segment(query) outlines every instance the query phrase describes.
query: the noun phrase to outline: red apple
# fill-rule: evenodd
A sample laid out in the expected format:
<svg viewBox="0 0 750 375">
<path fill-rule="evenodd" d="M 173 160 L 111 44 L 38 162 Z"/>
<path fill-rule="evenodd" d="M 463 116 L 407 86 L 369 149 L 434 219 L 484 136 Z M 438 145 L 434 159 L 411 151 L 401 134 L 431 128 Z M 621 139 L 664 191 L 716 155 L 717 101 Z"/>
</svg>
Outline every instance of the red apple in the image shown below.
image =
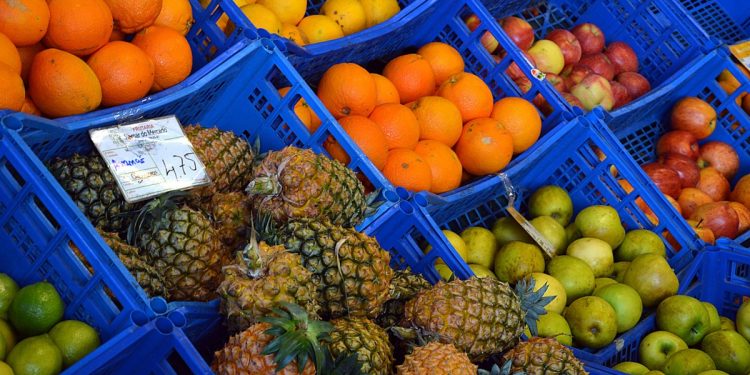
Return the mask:
<svg viewBox="0 0 750 375">
<path fill-rule="evenodd" d="M 597 106 L 600 106 L 607 111 L 611 110 L 614 104 L 614 99 L 611 87 L 607 79 L 597 74 L 590 74 L 579 83 L 571 88 L 570 92 L 581 101 L 585 110 L 590 110 Z"/>
<path fill-rule="evenodd" d="M 626 43 L 617 41 L 609 44 L 604 53 L 607 56 L 614 67 L 615 74 L 619 74 L 625 72 L 637 72 L 639 63 L 636 54 L 630 46 Z"/>
<path fill-rule="evenodd" d="M 583 23 L 575 27 L 570 31 L 575 35 L 581 46 L 583 55 L 599 53 L 603 50 L 605 43 L 605 36 L 599 27 L 591 23 Z"/>
<path fill-rule="evenodd" d="M 582 53 L 581 45 L 575 35 L 569 31 L 562 29 L 554 29 L 548 33 L 545 39 L 550 40 L 557 44 L 560 48 L 563 54 L 566 65 L 578 63 L 577 62 L 581 59 Z"/>
<path fill-rule="evenodd" d="M 697 140 L 693 134 L 685 131 L 677 130 L 666 132 L 666 133 L 659 138 L 656 149 L 658 155 L 662 155 L 668 153 L 680 154 L 686 156 L 695 161 L 699 156 L 699 147 Z"/>
<path fill-rule="evenodd" d="M 718 170 L 713 167 L 707 167 L 700 170 L 700 177 L 696 187 L 704 192 L 708 195 L 715 201 L 721 201 L 729 199 L 730 189 L 730 185 L 728 181 Z"/>
<path fill-rule="evenodd" d="M 583 108 L 583 105 L 578 98 L 568 92 L 564 92 L 566 93 L 562 93 L 562 96 L 571 106 L 576 107 Z"/>
<path fill-rule="evenodd" d="M 618 82 L 614 81 L 610 81 L 610 85 L 612 89 L 613 95 L 615 102 L 612 109 L 616 109 L 623 106 L 627 104 L 631 101 L 630 95 L 627 90 L 623 85 Z"/>
<path fill-rule="evenodd" d="M 499 20 L 499 24 L 514 43 L 522 50 L 528 50 L 532 45 L 534 41 L 534 31 L 531 25 L 523 19 L 514 16 L 510 16 Z"/>
<path fill-rule="evenodd" d="M 679 176 L 682 188 L 694 187 L 698 184 L 700 177 L 700 170 L 693 159 L 680 154 L 667 153 L 662 155 L 658 158 L 658 162 L 676 171 Z"/>
<path fill-rule="evenodd" d="M 708 203 L 714 202 L 713 199 L 701 190 L 693 187 L 683 188 L 678 198 L 678 202 L 681 208 L 683 217 L 688 219 L 696 209 L 701 206 Z"/>
<path fill-rule="evenodd" d="M 531 81 L 525 76 L 519 78 L 514 80 L 514 81 L 520 90 L 522 94 L 524 94 L 531 90 L 532 86 Z"/>
<path fill-rule="evenodd" d="M 715 240 L 716 238 L 712 231 L 708 228 L 704 227 L 702 223 L 698 221 L 694 220 L 687 220 L 687 222 L 693 229 L 698 236 L 705 242 L 712 245 L 715 244 Z"/>
<path fill-rule="evenodd" d="M 561 76 L 565 79 L 567 88 L 571 88 L 581 82 L 586 77 L 594 73 L 592 69 L 585 65 L 576 64 L 574 65 L 570 65 L 565 68 L 561 74 Z"/>
<path fill-rule="evenodd" d="M 638 73 L 634 72 L 624 72 L 617 75 L 615 79 L 618 82 L 624 85 L 628 90 L 632 99 L 634 100 L 640 97 L 652 89 L 651 88 L 649 81 L 643 76 Z"/>
<path fill-rule="evenodd" d="M 731 192 L 730 199 L 737 202 L 741 203 L 747 207 L 750 207 L 750 174 L 748 174 L 739 179 L 735 185 L 733 191 Z"/>
<path fill-rule="evenodd" d="M 739 221 L 738 226 L 738 235 L 742 234 L 747 231 L 750 227 L 750 210 L 744 205 L 738 202 L 729 202 L 730 207 L 737 213 Z"/>
<path fill-rule="evenodd" d="M 512 62 L 506 70 L 506 73 L 513 81 L 522 77 L 526 77 L 516 62 Z M 533 57 L 525 51 L 521 51 L 533 68 L 535 64 Z M 495 61 L 498 62 L 504 57 L 505 53 L 503 51 L 502 57 L 498 56 L 495 56 Z"/>
<path fill-rule="evenodd" d="M 549 81 L 554 87 L 558 92 L 562 93 L 566 91 L 567 91 L 567 87 L 563 78 L 558 75 L 551 73 L 547 73 L 546 76 L 547 81 Z"/>
<path fill-rule="evenodd" d="M 682 214 L 682 209 L 680 205 L 676 199 L 668 195 L 663 194 L 663 195 L 673 207 L 681 216 Z"/>
<path fill-rule="evenodd" d="M 730 181 L 733 179 L 739 168 L 739 156 L 732 146 L 726 143 L 719 141 L 710 141 L 701 146 L 700 145 L 699 156 L 697 163 L 700 168 L 711 166 L 715 168 L 725 176 Z"/>
<path fill-rule="evenodd" d="M 651 179 L 661 192 L 674 198 L 678 198 L 681 188 L 681 182 L 678 173 L 674 170 L 662 164 L 656 163 L 651 163 L 641 166 L 644 171 Z"/>
<path fill-rule="evenodd" d="M 493 53 L 498 47 L 499 43 L 493 35 L 489 31 L 485 31 L 481 37 L 480 42 L 489 53 Z M 466 25 L 470 31 L 473 31 L 480 26 L 481 20 L 475 15 L 470 15 L 465 21 Z"/>
<path fill-rule="evenodd" d="M 608 58 L 602 53 L 596 53 L 598 54 L 584 55 L 579 62 L 579 64 L 587 66 L 592 69 L 594 73 L 598 74 L 611 81 L 613 78 L 614 80 L 615 71 L 614 67 Z"/>
<path fill-rule="evenodd" d="M 735 238 L 738 232 L 739 218 L 737 214 L 726 201 L 705 204 L 697 208 L 689 219 L 697 221 L 707 228 L 711 230 L 716 237 L 722 237 Z"/>
<path fill-rule="evenodd" d="M 699 140 L 708 137 L 715 130 L 717 116 L 716 112 L 710 104 L 696 97 L 685 97 L 677 102 L 672 109 L 670 121 L 672 129 L 677 130 L 684 130 L 692 133 Z"/>
</svg>

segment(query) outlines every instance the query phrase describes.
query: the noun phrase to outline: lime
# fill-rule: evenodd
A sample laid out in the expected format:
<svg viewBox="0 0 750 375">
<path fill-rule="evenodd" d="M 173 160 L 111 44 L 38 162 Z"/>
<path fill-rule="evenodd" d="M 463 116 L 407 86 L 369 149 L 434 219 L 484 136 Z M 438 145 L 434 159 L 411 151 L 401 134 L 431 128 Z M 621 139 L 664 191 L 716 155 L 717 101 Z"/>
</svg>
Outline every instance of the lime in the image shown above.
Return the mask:
<svg viewBox="0 0 750 375">
<path fill-rule="evenodd" d="M 15 281 L 6 274 L 4 273 L 0 273 L 0 319 L 7 319 L 7 312 L 10 306 L 12 301 L 16 295 L 19 288 Z"/>
<path fill-rule="evenodd" d="M 16 335 L 11 326 L 4 320 L 0 319 L 0 339 L 4 339 L 6 346 L 6 354 L 12 350 L 16 343 Z"/>
<path fill-rule="evenodd" d="M 0 362 L 0 375 L 14 375 L 12 368 L 6 363 L 1 361 Z"/>
<path fill-rule="evenodd" d="M 18 333 L 25 337 L 37 335 L 48 332 L 54 325 L 62 319 L 64 310 L 64 305 L 62 300 L 56 290 L 50 283 L 44 282 L 39 282 L 22 288 L 18 292 L 10 307 L 9 314 L 10 322 L 16 329 Z"/>
<path fill-rule="evenodd" d="M 82 322 L 73 320 L 67 320 L 59 323 L 50 330 L 49 335 L 61 351 L 63 356 L 63 363 L 66 368 L 72 365 L 97 348 L 100 344 L 100 340 L 97 332 L 90 326 Z"/>
<path fill-rule="evenodd" d="M 16 375 L 52 375 L 60 373 L 62 369 L 62 355 L 59 349 L 48 335 L 43 335 L 30 337 L 20 341 L 10 353 L 7 358 L 7 362 L 12 368 Z"/>
</svg>

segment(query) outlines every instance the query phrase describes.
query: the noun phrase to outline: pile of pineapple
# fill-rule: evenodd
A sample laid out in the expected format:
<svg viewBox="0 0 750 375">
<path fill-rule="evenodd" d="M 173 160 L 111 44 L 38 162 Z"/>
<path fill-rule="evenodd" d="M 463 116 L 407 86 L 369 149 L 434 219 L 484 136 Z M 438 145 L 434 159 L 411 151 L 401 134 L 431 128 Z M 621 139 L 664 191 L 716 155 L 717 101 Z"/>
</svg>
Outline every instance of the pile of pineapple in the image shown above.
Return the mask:
<svg viewBox="0 0 750 375">
<path fill-rule="evenodd" d="M 125 202 L 110 172 L 98 154 L 74 155 L 49 161 L 49 169 L 147 293 L 176 301 L 206 301 L 218 298 L 231 336 L 224 348 L 216 352 L 212 367 L 217 374 L 398 374 L 476 374 L 479 366 L 492 369 L 495 374 L 516 372 L 585 374 L 583 367 L 569 350 L 553 339 L 532 338 L 527 342 L 518 342 L 527 324 L 532 332 L 550 297 L 543 297 L 546 286 L 534 292 L 533 281 L 522 280 L 514 287 L 491 278 L 474 278 L 430 285 L 425 279 L 406 270 L 395 271 L 390 268 L 390 255 L 376 240 L 353 229 L 364 220 L 370 202 L 354 172 L 338 162 L 293 146 L 261 155 L 246 140 L 228 131 L 194 125 L 183 128 L 214 183 L 182 194 L 167 194 L 147 202 L 132 204 Z"/>
</svg>

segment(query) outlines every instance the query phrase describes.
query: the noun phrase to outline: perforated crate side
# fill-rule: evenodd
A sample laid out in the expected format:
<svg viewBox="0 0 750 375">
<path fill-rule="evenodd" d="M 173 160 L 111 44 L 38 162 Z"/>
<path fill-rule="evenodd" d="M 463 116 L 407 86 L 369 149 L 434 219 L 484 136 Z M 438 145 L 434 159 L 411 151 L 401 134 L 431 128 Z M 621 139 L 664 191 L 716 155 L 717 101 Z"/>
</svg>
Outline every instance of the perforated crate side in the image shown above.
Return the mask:
<svg viewBox="0 0 750 375">
<path fill-rule="evenodd" d="M 728 44 L 750 39 L 750 9 L 746 4 L 741 1 L 729 0 L 680 0 L 678 1 L 699 25 L 710 35 L 718 38 Z"/>
</svg>

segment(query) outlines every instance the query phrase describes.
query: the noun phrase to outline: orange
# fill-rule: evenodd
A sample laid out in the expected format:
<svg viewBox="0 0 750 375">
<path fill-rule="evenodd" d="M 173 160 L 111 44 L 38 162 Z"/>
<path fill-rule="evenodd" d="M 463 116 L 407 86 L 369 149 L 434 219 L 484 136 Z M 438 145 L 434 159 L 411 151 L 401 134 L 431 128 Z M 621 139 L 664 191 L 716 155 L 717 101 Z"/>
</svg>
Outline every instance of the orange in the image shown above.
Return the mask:
<svg viewBox="0 0 750 375">
<path fill-rule="evenodd" d="M 25 90 L 23 81 L 18 73 L 11 69 L 6 65 L 0 63 L 0 92 L 3 92 L 0 96 L 0 110 L 7 109 L 18 111 L 22 109 L 25 99 Z"/>
<path fill-rule="evenodd" d="M 377 95 L 375 82 L 368 72 L 359 65 L 351 63 L 341 63 L 332 66 L 324 73 L 318 85 L 317 94 L 324 105 L 337 119 L 346 116 L 353 115 L 368 116 L 375 106 Z"/>
<path fill-rule="evenodd" d="M 389 149 L 402 148 L 413 149 L 419 140 L 419 133 L 420 127 L 416 117 L 412 111 L 404 105 L 392 103 L 386 103 L 376 107 L 370 115 L 369 118 L 379 126 L 385 135 Z"/>
<path fill-rule="evenodd" d="M 304 125 L 312 134 L 317 128 L 313 129 L 312 125 L 311 112 L 310 108 L 306 103 L 304 99 L 300 98 L 295 104 L 294 111 L 297 116 Z M 285 87 L 278 90 L 278 91 L 282 98 L 285 97 L 291 88 L 292 87 Z"/>
<path fill-rule="evenodd" d="M 115 25 L 115 28 L 126 33 L 134 33 L 154 24 L 162 9 L 162 0 L 104 0 L 111 10 Z"/>
<path fill-rule="evenodd" d="M 439 85 L 451 76 L 463 72 L 465 66 L 464 61 L 460 53 L 450 45 L 440 42 L 431 42 L 420 48 L 417 53 L 430 63 L 434 73 L 436 84 Z"/>
<path fill-rule="evenodd" d="M 307 0 L 258 0 L 257 4 L 263 5 L 276 15 L 281 22 L 295 25 L 299 23 L 305 15 L 307 8 Z M 256 3 L 256 1 L 250 1 L 247 3 Z"/>
<path fill-rule="evenodd" d="M 50 19 L 47 33 L 43 39 L 46 46 L 66 51 L 78 56 L 85 56 L 91 54 L 109 41 L 113 28 L 113 18 L 110 9 L 103 0 L 49 0 Z"/>
<path fill-rule="evenodd" d="M 505 129 L 509 131 L 513 137 L 513 144 L 514 154 L 518 154 L 524 151 L 533 145 L 539 138 L 541 133 L 542 121 L 540 116 L 536 108 L 533 104 L 522 98 L 514 97 L 506 97 L 496 102 L 492 111 L 491 117 L 499 121 Z"/>
<path fill-rule="evenodd" d="M 406 149 L 389 150 L 385 166 L 382 170 L 385 177 L 395 186 L 400 186 L 412 191 L 426 191 L 430 189 L 432 182 L 432 178 L 430 166 L 421 156 L 414 151 Z"/>
<path fill-rule="evenodd" d="M 429 62 L 417 54 L 407 54 L 395 58 L 388 63 L 383 71 L 383 75 L 394 84 L 399 94 L 402 103 L 408 103 L 418 99 L 424 96 L 432 95 L 435 91 L 435 77 Z"/>
<path fill-rule="evenodd" d="M 493 109 L 494 101 L 491 91 L 484 81 L 475 75 L 470 73 L 462 72 L 452 76 L 442 83 L 436 95 L 446 98 L 455 104 L 461 113 L 462 119 L 464 123 L 477 118 L 489 117 Z"/>
<path fill-rule="evenodd" d="M 401 103 L 398 91 L 391 81 L 390 81 L 385 77 L 381 75 L 374 73 L 369 73 L 375 82 L 376 88 L 376 104 L 379 105 L 387 103 Z"/>
<path fill-rule="evenodd" d="M 194 22 L 192 11 L 189 0 L 162 0 L 162 8 L 153 25 L 157 25 L 169 27 L 177 31 L 182 35 L 186 35 L 189 31 Z"/>
<path fill-rule="evenodd" d="M 290 40 L 296 44 L 300 46 L 305 46 L 307 43 L 307 37 L 302 32 L 299 28 L 294 25 L 286 24 L 282 24 L 280 31 L 280 35 Z"/>
<path fill-rule="evenodd" d="M 153 84 L 155 71 L 152 61 L 142 50 L 130 43 L 121 41 L 115 41 L 107 44 L 92 55 L 87 61 L 99 80 L 102 90 L 102 106 L 113 106 L 131 102 L 143 98 L 149 91 Z"/>
<path fill-rule="evenodd" d="M 499 121 L 488 117 L 475 119 L 465 124 L 460 138 L 455 147 L 455 151 L 464 168 L 469 174 L 480 176 L 499 172 L 510 162 L 513 152 L 513 142 L 511 133 L 506 130 Z"/>
<path fill-rule="evenodd" d="M 418 143 L 414 151 L 424 159 L 430 166 L 432 179 L 430 191 L 438 194 L 452 190 L 460 186 L 462 178 L 462 173 L 463 169 L 458 157 L 451 148 L 440 142 L 432 140 L 423 140 Z"/>
<path fill-rule="evenodd" d="M 388 153 L 387 142 L 385 136 L 378 126 L 374 122 L 363 116 L 354 115 L 345 117 L 339 119 L 339 123 L 343 129 L 368 158 L 376 168 L 381 169 L 384 167 Z M 338 160 L 344 164 L 349 164 L 350 157 L 334 138 L 330 137 L 324 143 L 324 147 L 335 160 Z"/>
<path fill-rule="evenodd" d="M 18 47 L 18 52 L 20 56 L 22 68 L 21 72 L 21 76 L 25 82 L 28 78 L 28 74 L 35 55 L 39 52 L 45 49 L 41 43 L 37 43 L 29 46 L 23 47 Z"/>
<path fill-rule="evenodd" d="M 113 30 L 112 35 L 111 33 L 109 41 L 122 41 L 126 40 L 129 35 L 119 30 Z"/>
<path fill-rule="evenodd" d="M 157 92 L 173 86 L 181 82 L 190 75 L 192 67 L 192 52 L 189 44 L 183 35 L 172 29 L 162 26 L 151 26 L 137 33 L 132 42 L 149 56 L 154 64 L 155 72 L 155 76 L 152 91 Z"/>
<path fill-rule="evenodd" d="M 453 103 L 446 99 L 438 96 L 426 96 L 411 104 L 410 108 L 414 113 L 420 126 L 420 140 L 436 140 L 445 144 L 450 147 L 453 147 L 460 137 L 462 130 L 462 120 L 460 111 Z"/>
<path fill-rule="evenodd" d="M 50 12 L 46 0 L 0 0 L 0 32 L 8 36 L 13 43 L 19 47 L 32 45 L 39 42 L 43 38 L 47 31 L 50 18 Z"/>
<path fill-rule="evenodd" d="M 29 93 L 34 102 L 41 112 L 48 116 L 57 117 L 81 114 L 94 110 L 100 105 L 102 97 L 101 87 L 97 77 L 93 71 L 84 61 L 70 53 L 56 49 L 47 49 L 35 55 L 29 75 Z"/>
<path fill-rule="evenodd" d="M 12 42 L 8 37 L 1 33 L 0 34 L 0 64 L 4 64 L 14 72 L 20 75 L 22 71 L 22 64 L 20 55 L 18 50 Z"/>
<path fill-rule="evenodd" d="M 40 116 L 42 115 L 38 108 L 36 106 L 28 95 L 26 95 L 24 102 L 20 110 L 22 112 L 34 115 Z"/>
</svg>

